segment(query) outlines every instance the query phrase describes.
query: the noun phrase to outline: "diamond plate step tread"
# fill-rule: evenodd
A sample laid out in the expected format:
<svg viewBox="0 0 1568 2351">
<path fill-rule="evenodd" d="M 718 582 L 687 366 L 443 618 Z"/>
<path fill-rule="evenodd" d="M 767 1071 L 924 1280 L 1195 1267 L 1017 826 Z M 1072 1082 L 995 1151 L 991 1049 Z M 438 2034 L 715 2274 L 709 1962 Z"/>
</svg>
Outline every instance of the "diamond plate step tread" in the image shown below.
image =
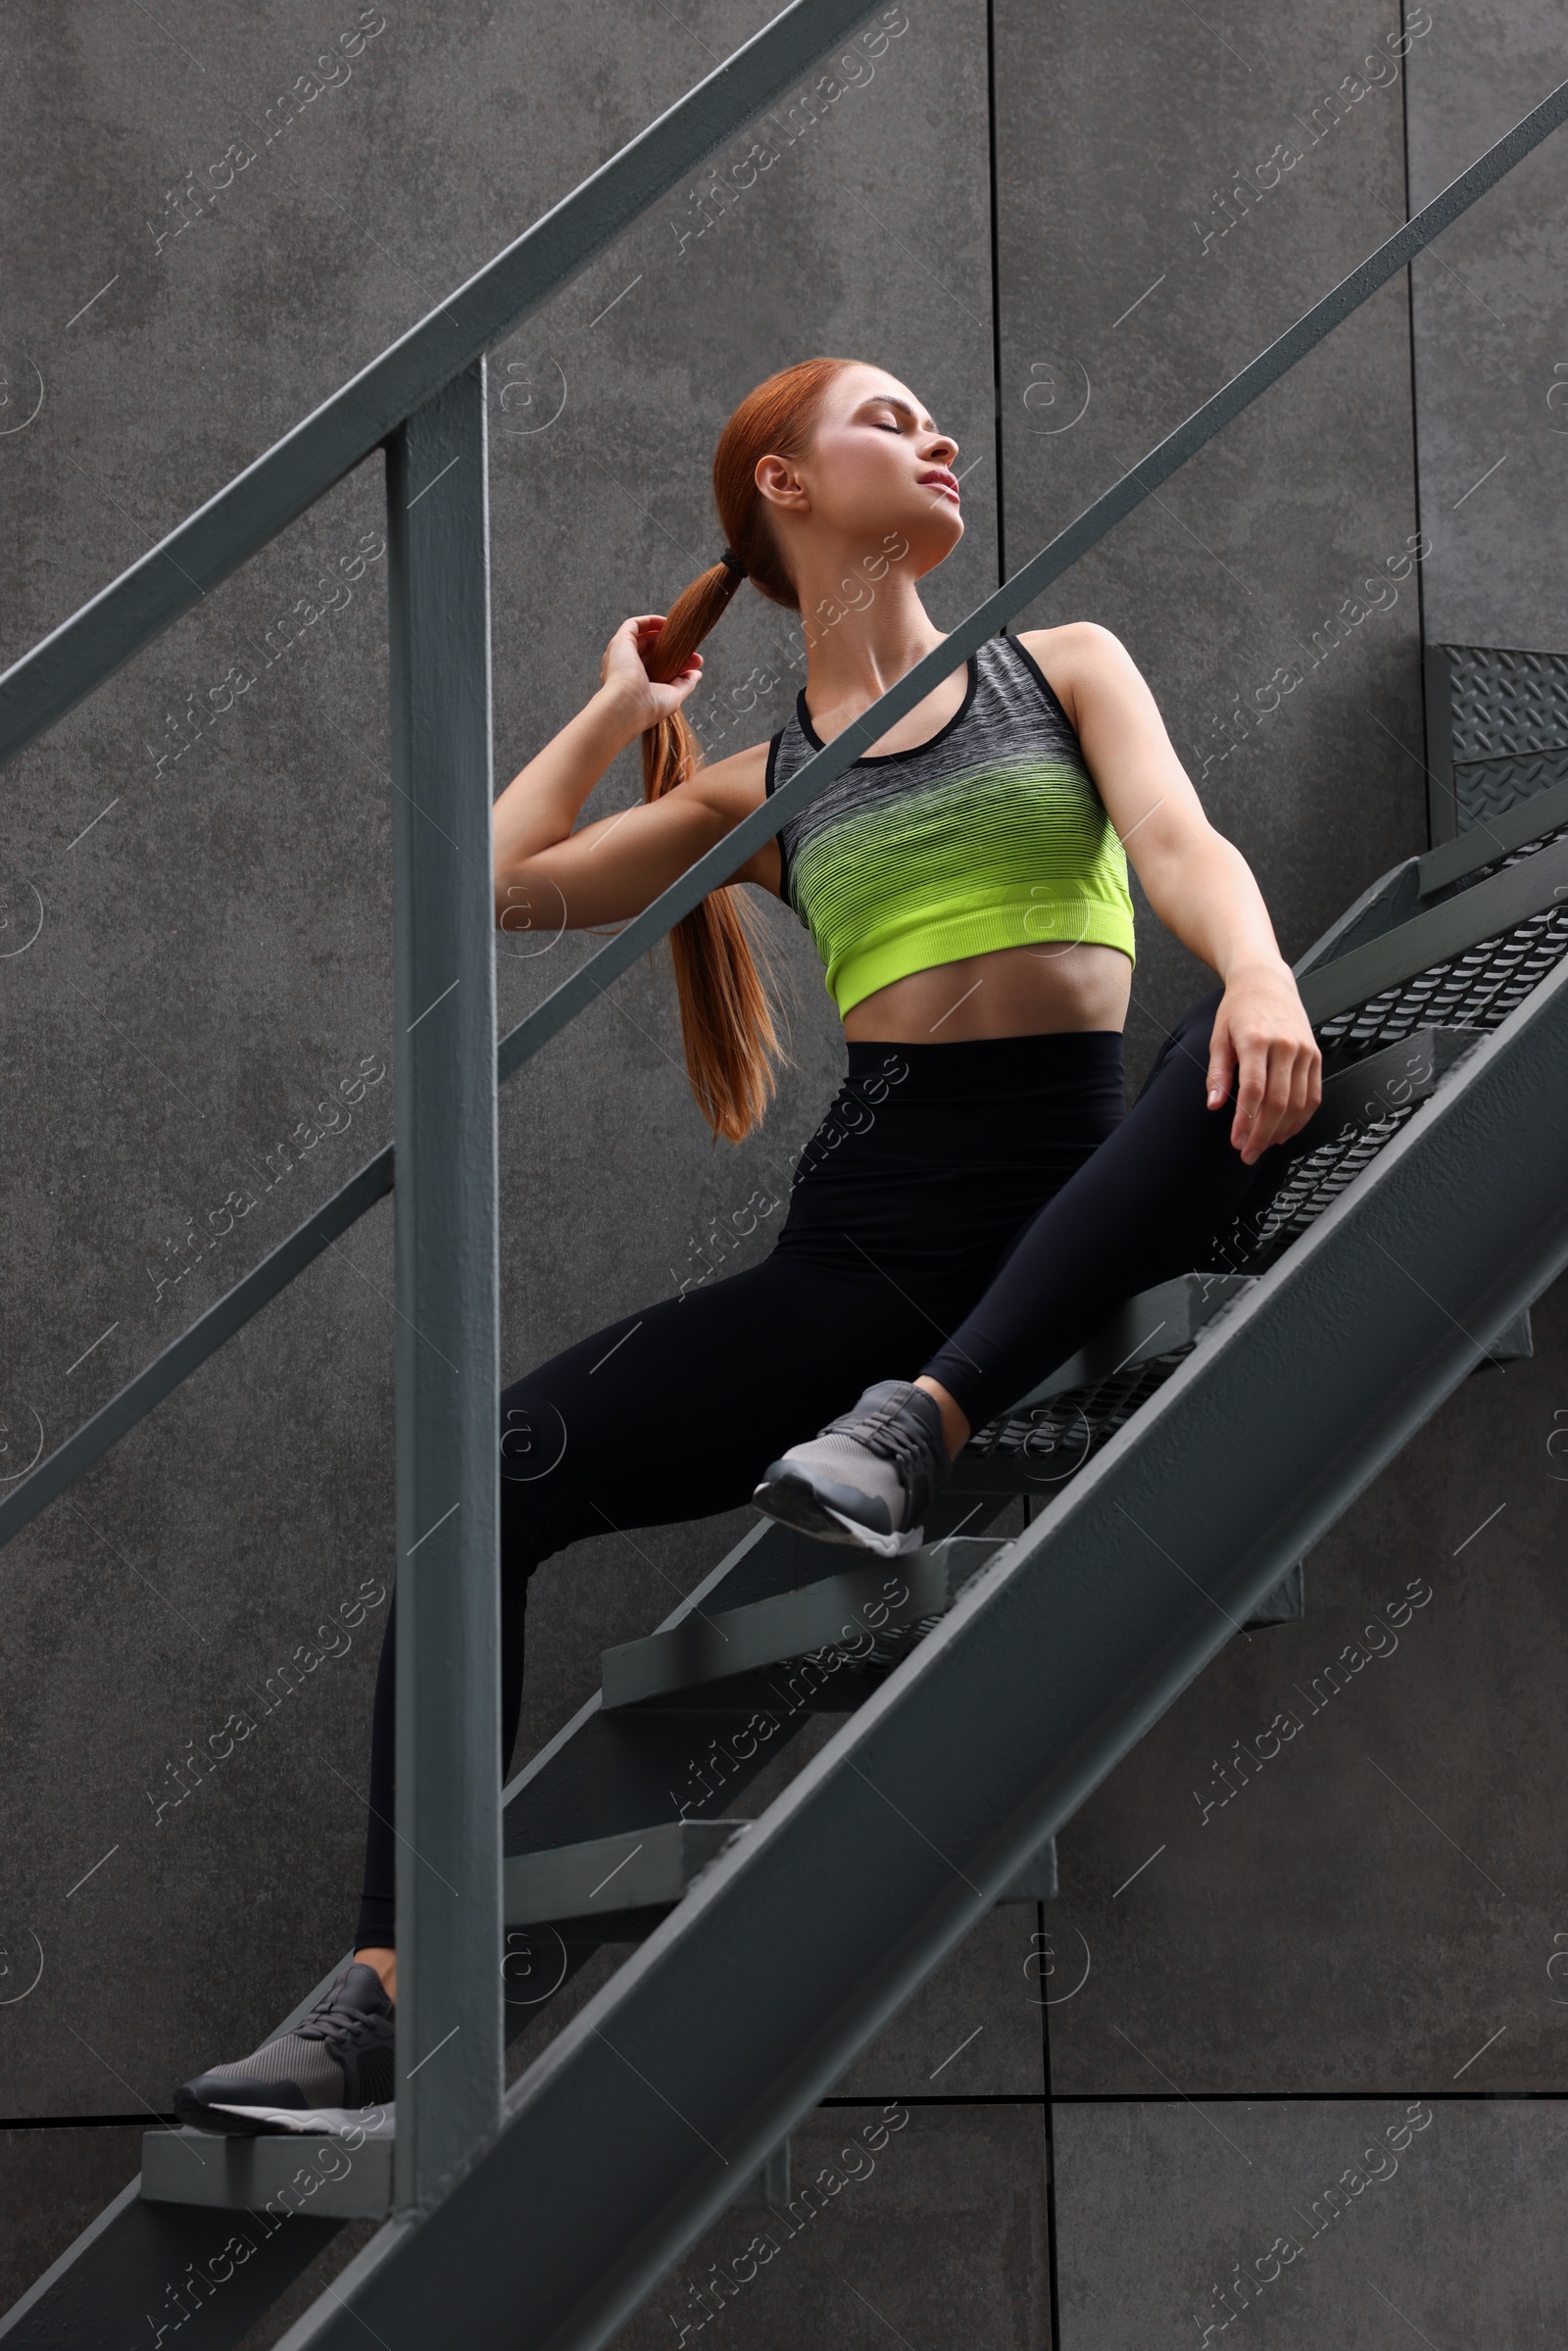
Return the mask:
<svg viewBox="0 0 1568 2351">
<path fill-rule="evenodd" d="M 1422 650 L 1423 695 L 1427 723 L 1430 810 L 1434 839 L 1451 848 L 1473 828 L 1484 828 L 1520 801 L 1568 776 L 1568 655 L 1544 651 L 1427 643 Z"/>
<path fill-rule="evenodd" d="M 1541 750 L 1568 743 L 1568 655 L 1548 650 L 1447 644 L 1439 649 L 1446 658 L 1450 704 L 1453 759 L 1456 764 Z"/>
<path fill-rule="evenodd" d="M 1460 837 L 1494 823 L 1497 817 L 1568 779 L 1568 747 L 1556 746 L 1539 751 L 1454 763 L 1454 800 Z"/>
</svg>

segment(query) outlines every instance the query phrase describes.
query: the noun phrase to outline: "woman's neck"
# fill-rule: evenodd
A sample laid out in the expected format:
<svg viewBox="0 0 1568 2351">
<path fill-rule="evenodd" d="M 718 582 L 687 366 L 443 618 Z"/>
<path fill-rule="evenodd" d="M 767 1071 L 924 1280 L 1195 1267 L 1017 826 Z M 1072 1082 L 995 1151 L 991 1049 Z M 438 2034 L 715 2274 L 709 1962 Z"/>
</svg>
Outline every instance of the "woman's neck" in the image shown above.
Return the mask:
<svg viewBox="0 0 1568 2351">
<path fill-rule="evenodd" d="M 915 583 L 903 568 L 891 565 L 879 582 L 865 579 L 859 565 L 804 565 L 798 582 L 808 650 L 807 702 L 816 727 L 825 735 L 840 732 L 945 638 L 924 610 Z M 857 608 L 847 604 L 846 579 L 867 600 Z"/>
</svg>

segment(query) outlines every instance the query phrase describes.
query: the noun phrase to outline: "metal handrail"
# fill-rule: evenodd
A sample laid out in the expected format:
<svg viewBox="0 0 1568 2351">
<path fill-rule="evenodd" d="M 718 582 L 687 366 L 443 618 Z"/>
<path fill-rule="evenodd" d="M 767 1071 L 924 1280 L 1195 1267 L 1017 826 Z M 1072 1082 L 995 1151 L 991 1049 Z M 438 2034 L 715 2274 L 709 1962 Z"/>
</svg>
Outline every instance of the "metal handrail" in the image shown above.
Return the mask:
<svg viewBox="0 0 1568 2351">
<path fill-rule="evenodd" d="M 497 1079 L 502 1083 L 602 994 L 605 988 L 837 777 L 962 660 L 1062 573 L 1568 118 L 1567 79 L 1052 540 L 885 694 L 554 991 L 497 1044 Z M 254 1269 L 0 1501 L 0 1548 L 273 1297 L 392 1185 L 389 1148 L 365 1166 Z M 563 279 L 529 293 L 523 311 L 513 313 L 526 254 L 552 223 L 564 277 L 615 232 L 593 225 L 628 200 L 626 172 L 654 172 L 646 143 L 664 132 L 663 169 L 677 121 L 706 137 L 712 119 L 688 112 L 748 57 L 747 104 L 764 73 L 754 54 L 806 7 L 823 18 L 813 0 L 796 5 L 452 298 L 514 322 Z M 354 438 L 348 425 L 387 367 L 378 398 L 452 348 L 438 333 L 439 310 L 182 526 L 188 532 L 254 483 L 273 499 L 270 535 L 300 510 L 278 506 L 285 453 L 320 447 L 315 465 Z M 43 729 L 91 684 L 18 734 L 19 712 L 40 706 L 48 680 L 32 671 L 52 646 L 63 660 L 84 661 L 99 621 L 177 545 L 195 561 L 199 550 L 176 531 L 0 679 L 0 759 Z M 127 651 L 106 661 L 90 683 L 98 683 L 168 622 L 150 619 Z M 847 25 L 869 12 L 859 8 L 837 12 Z M 591 195 L 588 221 L 571 222 Z"/>
<path fill-rule="evenodd" d="M 36 738 L 284 529 L 451 381 L 516 327 L 705 159 L 788 89 L 793 81 L 871 14 L 876 0 L 795 0 L 773 21 L 208 502 L 0 677 L 0 766 Z"/>
</svg>

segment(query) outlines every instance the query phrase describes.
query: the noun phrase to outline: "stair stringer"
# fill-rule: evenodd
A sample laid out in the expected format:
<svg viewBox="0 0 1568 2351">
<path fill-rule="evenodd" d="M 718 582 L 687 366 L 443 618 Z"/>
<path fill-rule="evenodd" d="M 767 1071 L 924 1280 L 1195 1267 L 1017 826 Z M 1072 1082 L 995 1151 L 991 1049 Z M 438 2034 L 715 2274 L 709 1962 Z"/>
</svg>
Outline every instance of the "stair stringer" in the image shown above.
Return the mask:
<svg viewBox="0 0 1568 2351">
<path fill-rule="evenodd" d="M 409 2341 L 455 2329 L 466 2343 L 543 2351 L 597 2351 L 728 2202 L 732 2183 L 758 2167 L 973 1925 L 1028 1852 L 1060 1827 L 1211 1659 L 1287 1565 L 1315 1542 L 1474 1366 L 1493 1331 L 1544 1291 L 1568 1259 L 1568 962 L 1496 1029 L 1370 1169 L 1210 1333 L 1141 1413 L 971 1585 L 954 1610 L 514 2084 L 499 2134 L 457 2187 L 416 2227 L 389 2225 L 286 2337 L 283 2351 L 358 2345 L 367 2327 Z"/>
</svg>

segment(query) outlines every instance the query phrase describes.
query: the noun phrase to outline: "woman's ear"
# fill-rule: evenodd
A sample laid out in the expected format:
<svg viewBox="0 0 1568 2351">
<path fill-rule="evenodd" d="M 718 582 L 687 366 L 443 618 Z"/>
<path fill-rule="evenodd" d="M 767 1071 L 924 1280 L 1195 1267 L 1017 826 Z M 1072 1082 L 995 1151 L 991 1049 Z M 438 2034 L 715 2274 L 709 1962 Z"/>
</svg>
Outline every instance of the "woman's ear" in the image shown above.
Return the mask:
<svg viewBox="0 0 1568 2351">
<path fill-rule="evenodd" d="M 755 469 L 754 480 L 760 495 L 770 504 L 785 511 L 802 514 L 809 511 L 809 498 L 792 463 L 774 454 L 760 460 Z"/>
</svg>

